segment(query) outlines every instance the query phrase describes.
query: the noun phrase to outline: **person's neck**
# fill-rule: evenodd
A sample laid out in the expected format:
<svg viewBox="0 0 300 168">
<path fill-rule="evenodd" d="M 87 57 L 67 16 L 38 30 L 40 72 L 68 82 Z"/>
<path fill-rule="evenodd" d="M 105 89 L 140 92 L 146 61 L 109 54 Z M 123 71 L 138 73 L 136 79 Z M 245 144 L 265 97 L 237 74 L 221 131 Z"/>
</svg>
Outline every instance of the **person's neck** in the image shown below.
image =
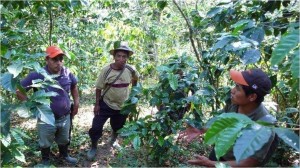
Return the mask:
<svg viewBox="0 0 300 168">
<path fill-rule="evenodd" d="M 239 105 L 238 109 L 238 113 L 244 114 L 246 115 L 252 113 L 257 107 L 258 109 L 259 104 L 258 104 L 254 102 L 252 103 L 251 103 L 244 105 Z"/>
<path fill-rule="evenodd" d="M 112 63 L 111 66 L 112 69 L 119 70 L 121 70 L 125 67 L 123 66 L 121 67 L 116 64 L 117 63 Z"/>
<path fill-rule="evenodd" d="M 61 71 L 57 72 L 54 72 L 50 70 L 48 66 L 46 66 L 47 72 L 52 75 L 60 75 Z"/>
</svg>

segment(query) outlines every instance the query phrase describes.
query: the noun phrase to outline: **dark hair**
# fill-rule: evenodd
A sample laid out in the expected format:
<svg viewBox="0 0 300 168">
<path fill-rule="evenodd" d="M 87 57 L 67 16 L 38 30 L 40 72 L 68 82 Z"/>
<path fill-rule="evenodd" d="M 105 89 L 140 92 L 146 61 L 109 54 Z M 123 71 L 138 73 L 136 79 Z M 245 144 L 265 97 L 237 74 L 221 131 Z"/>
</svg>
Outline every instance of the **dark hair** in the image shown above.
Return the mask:
<svg viewBox="0 0 300 168">
<path fill-rule="evenodd" d="M 256 92 L 249 86 L 241 85 L 246 95 L 247 96 L 254 93 L 258 96 L 257 97 L 255 101 L 255 102 L 259 104 L 263 102 L 264 100 L 264 95 L 260 94 Z"/>
</svg>

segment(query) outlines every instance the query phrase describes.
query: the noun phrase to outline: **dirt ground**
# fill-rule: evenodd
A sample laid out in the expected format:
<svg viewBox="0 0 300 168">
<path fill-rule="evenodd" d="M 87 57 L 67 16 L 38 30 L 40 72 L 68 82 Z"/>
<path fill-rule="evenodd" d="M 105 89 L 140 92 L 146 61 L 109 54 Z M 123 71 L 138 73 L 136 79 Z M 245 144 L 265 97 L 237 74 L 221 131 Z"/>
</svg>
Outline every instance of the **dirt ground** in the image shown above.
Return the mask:
<svg viewBox="0 0 300 168">
<path fill-rule="evenodd" d="M 50 160 L 53 166 L 58 167 L 107 167 L 111 166 L 111 164 L 116 162 L 117 152 L 117 148 L 110 145 L 109 142 L 111 130 L 110 126 L 109 121 L 106 122 L 101 140 L 99 140 L 97 154 L 94 160 L 90 161 L 87 159 L 86 154 L 90 147 L 90 140 L 88 135 L 88 131 L 92 124 L 93 117 L 94 115 L 93 111 L 94 105 L 93 107 L 94 100 L 92 94 L 87 94 L 81 98 L 81 102 L 78 114 L 74 117 L 73 121 L 72 138 L 71 143 L 69 149 L 69 154 L 73 157 L 78 158 L 78 164 L 74 166 L 75 165 L 69 165 L 63 161 L 58 157 L 59 154 L 57 149 L 57 145 L 54 143 L 51 149 L 52 154 Z M 33 138 L 28 143 L 24 142 L 27 146 L 31 146 L 28 152 L 25 152 L 25 157 L 27 162 L 21 166 L 28 167 L 35 167 L 40 162 L 41 158 L 41 154 L 38 148 L 38 144 L 36 132 L 36 119 L 26 119 L 23 121 L 18 120 L 18 124 L 22 129 L 26 130 L 31 133 Z M 141 110 L 140 116 L 145 116 L 143 115 L 154 113 L 156 109 L 147 109 Z M 121 145 L 122 143 L 122 139 L 118 139 Z"/>
</svg>

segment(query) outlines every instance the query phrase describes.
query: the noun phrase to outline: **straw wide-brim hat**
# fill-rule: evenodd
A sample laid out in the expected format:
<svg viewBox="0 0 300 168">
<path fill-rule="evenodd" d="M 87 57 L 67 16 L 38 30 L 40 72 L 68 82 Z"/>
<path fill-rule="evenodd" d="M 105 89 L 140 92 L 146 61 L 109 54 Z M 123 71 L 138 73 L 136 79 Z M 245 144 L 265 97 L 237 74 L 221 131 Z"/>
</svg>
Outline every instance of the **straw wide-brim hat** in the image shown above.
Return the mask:
<svg viewBox="0 0 300 168">
<path fill-rule="evenodd" d="M 125 51 L 128 51 L 130 57 L 133 53 L 133 52 L 131 48 L 127 46 L 121 45 L 121 46 L 115 49 L 110 50 L 109 54 L 110 53 L 112 55 L 114 55 L 115 51 L 121 51 L 119 50 L 123 51 L 121 50 Z"/>
</svg>

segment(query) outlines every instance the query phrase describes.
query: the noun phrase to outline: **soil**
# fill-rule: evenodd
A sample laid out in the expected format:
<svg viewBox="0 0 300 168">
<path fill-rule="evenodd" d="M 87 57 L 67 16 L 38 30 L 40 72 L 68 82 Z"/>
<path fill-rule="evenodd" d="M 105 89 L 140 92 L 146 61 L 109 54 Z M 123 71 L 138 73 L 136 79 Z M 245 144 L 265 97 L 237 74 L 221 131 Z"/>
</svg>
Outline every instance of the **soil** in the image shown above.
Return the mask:
<svg viewBox="0 0 300 168">
<path fill-rule="evenodd" d="M 109 167 L 117 162 L 117 148 L 112 146 L 109 142 L 111 130 L 110 124 L 108 120 L 104 126 L 103 135 L 98 144 L 98 148 L 96 156 L 94 160 L 90 161 L 87 159 L 86 154 L 90 147 L 90 139 L 88 135 L 88 131 L 91 127 L 94 114 L 93 111 L 93 95 L 89 94 L 81 98 L 81 102 L 78 114 L 74 117 L 73 121 L 72 138 L 71 143 L 69 147 L 69 155 L 78 159 L 78 163 L 75 165 L 70 165 L 62 160 L 59 156 L 59 154 L 56 143 L 53 144 L 51 148 L 51 157 L 50 161 L 53 166 L 58 167 Z M 22 166 L 27 167 L 36 167 L 41 159 L 41 155 L 39 150 L 37 137 L 36 126 L 36 119 L 22 119 L 15 115 L 13 120 L 12 125 L 18 125 L 26 132 L 32 135 L 28 135 L 33 139 L 25 140 L 25 144 L 30 148 L 24 152 L 27 163 L 21 163 Z M 119 143 L 122 144 L 122 139 L 118 138 Z M 154 112 L 152 108 L 151 111 L 147 110 L 150 113 Z M 141 116 L 145 115 L 145 113 L 141 113 Z"/>
</svg>

